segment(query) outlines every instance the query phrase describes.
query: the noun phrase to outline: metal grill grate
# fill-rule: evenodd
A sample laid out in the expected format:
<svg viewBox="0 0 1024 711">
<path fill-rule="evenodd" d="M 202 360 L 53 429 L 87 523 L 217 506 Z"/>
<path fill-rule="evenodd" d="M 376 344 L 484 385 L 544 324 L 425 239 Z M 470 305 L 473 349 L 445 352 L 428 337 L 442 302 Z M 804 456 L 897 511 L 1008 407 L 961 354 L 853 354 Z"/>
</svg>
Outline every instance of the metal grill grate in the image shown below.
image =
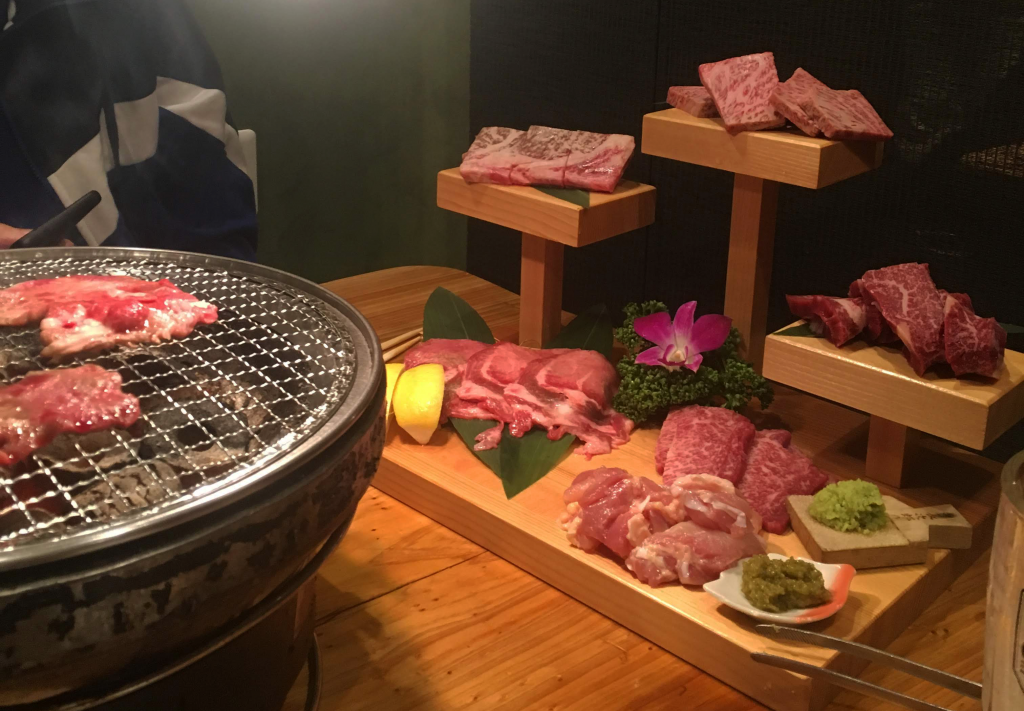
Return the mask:
<svg viewBox="0 0 1024 711">
<path fill-rule="evenodd" d="M 219 307 L 217 323 L 198 327 L 189 337 L 157 345 L 124 348 L 55 365 L 41 360 L 38 327 L 0 328 L 0 381 L 8 385 L 31 371 L 93 363 L 121 373 L 124 390 L 139 397 L 143 415 L 131 430 L 111 430 L 83 435 L 66 434 L 11 468 L 0 467 L 0 552 L 90 534 L 184 506 L 245 479 L 299 444 L 333 415 L 348 393 L 354 380 L 356 353 L 346 322 L 326 304 L 295 288 L 268 278 L 191 264 L 124 258 L 68 258 L 0 262 L 0 289 L 25 280 L 79 274 L 117 274 L 152 280 L 167 278 L 180 288 Z"/>
</svg>

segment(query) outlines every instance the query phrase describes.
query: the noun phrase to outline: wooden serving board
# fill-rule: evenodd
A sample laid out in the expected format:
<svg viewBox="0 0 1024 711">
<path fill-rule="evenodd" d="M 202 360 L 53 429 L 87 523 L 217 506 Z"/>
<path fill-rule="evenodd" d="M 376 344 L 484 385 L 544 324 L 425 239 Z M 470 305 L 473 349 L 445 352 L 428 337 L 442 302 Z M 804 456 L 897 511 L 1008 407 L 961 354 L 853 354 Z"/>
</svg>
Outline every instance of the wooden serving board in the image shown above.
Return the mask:
<svg viewBox="0 0 1024 711">
<path fill-rule="evenodd" d="M 639 430 L 625 448 L 589 463 L 573 454 L 547 477 L 511 501 L 505 499 L 498 479 L 473 456 L 449 427 L 439 431 L 428 446 L 420 446 L 392 426 L 375 486 L 775 710 L 821 709 L 835 691 L 829 686 L 754 663 L 748 654 L 756 650 L 785 655 L 846 673 L 858 674 L 867 664 L 823 650 L 766 640 L 753 632 L 753 621 L 717 604 L 703 592 L 675 586 L 653 589 L 640 584 L 617 562 L 570 548 L 557 524 L 563 490 L 576 473 L 595 466 L 622 466 L 634 474 L 657 478 L 653 468 L 654 430 Z M 924 439 L 914 463 L 931 473 L 926 487 L 900 489 L 900 498 L 915 507 L 951 504 L 975 527 L 972 549 L 929 552 L 928 564 L 863 572 L 854 579 L 849 603 L 837 616 L 811 628 L 881 648 L 889 644 L 990 545 L 998 494 L 998 464 L 941 442 Z M 419 325 L 408 314 L 421 314 L 426 298 L 440 284 L 467 300 L 487 321 L 497 339 L 515 341 L 519 318 L 518 296 L 464 272 L 436 267 L 401 267 L 383 273 L 363 275 L 327 286 L 359 306 L 385 340 Z M 754 416 L 759 427 L 788 427 L 794 431 L 794 442 L 824 470 L 846 477 L 863 477 L 869 419 L 864 415 L 783 387 L 776 387 L 776 400 L 767 416 Z M 804 550 L 794 534 L 772 537 L 770 550 L 799 554 Z"/>
<path fill-rule="evenodd" d="M 589 462 L 571 454 L 554 472 L 515 498 L 507 501 L 497 478 L 473 456 L 451 428 L 444 427 L 427 446 L 420 446 L 397 428 L 392 428 L 375 484 L 379 488 L 765 704 L 780 711 L 803 711 L 822 708 L 832 693 L 830 688 L 799 676 L 760 665 L 750 659 L 750 652 L 760 651 L 785 655 L 824 667 L 857 673 L 861 665 L 827 650 L 804 648 L 766 640 L 753 632 L 753 621 L 722 606 L 702 591 L 675 585 L 655 589 L 638 583 L 618 561 L 571 548 L 556 521 L 563 509 L 561 495 L 576 474 L 596 466 L 619 466 L 634 474 L 658 478 L 653 465 L 656 430 L 638 430 L 627 447 Z M 854 581 L 849 604 L 834 618 L 815 627 L 829 634 L 884 647 L 982 551 L 990 535 L 997 489 L 992 470 L 968 464 L 985 483 L 968 498 L 931 489 L 901 491 L 903 498 L 922 505 L 952 501 L 976 527 L 975 548 L 964 551 L 930 551 L 927 564 L 862 572 Z M 793 443 L 821 462 L 845 456 L 829 448 L 847 446 L 851 429 L 836 439 L 837 432 L 826 427 L 815 432 L 797 430 Z M 792 423 L 808 427 L 828 404 L 787 392 L 783 403 L 793 408 Z M 797 556 L 808 555 L 795 533 L 770 537 L 769 551 Z"/>
</svg>

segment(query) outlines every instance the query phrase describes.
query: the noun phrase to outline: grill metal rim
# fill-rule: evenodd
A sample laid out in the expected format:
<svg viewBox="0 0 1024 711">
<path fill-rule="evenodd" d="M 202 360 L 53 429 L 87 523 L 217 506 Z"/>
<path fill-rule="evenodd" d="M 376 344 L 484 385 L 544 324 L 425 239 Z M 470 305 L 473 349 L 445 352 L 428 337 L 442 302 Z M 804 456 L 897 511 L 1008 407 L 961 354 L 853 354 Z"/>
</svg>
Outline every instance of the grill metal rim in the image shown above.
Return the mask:
<svg viewBox="0 0 1024 711">
<path fill-rule="evenodd" d="M 40 261 L 66 261 L 66 273 L 82 273 L 82 264 L 95 261 L 160 263 L 168 267 L 191 268 L 249 280 L 265 280 L 267 286 L 284 286 L 333 311 L 351 341 L 354 360 L 349 388 L 315 428 L 301 434 L 292 441 L 277 442 L 264 456 L 250 459 L 239 469 L 210 487 L 202 483 L 184 495 L 170 491 L 145 460 L 133 463 L 149 471 L 152 481 L 163 488 L 173 501 L 163 509 L 131 517 L 94 530 L 84 529 L 64 537 L 28 540 L 0 552 L 0 572 L 65 559 L 160 532 L 232 503 L 258 490 L 298 468 L 347 431 L 367 409 L 384 374 L 377 336 L 365 317 L 340 298 L 312 282 L 272 268 L 226 258 L 172 251 L 100 247 L 96 248 L 54 248 L 0 253 L 0 278 L 10 264 Z M 113 496 L 122 494 L 96 465 L 104 450 L 86 451 L 78 441 L 74 443 L 77 455 L 63 463 L 81 460 L 91 466 L 90 476 L 104 480 Z M 119 361 L 117 369 L 132 368 L 131 358 L 183 342 L 175 340 L 158 346 L 109 351 L 99 358 Z M 29 478 L 43 471 L 58 488 L 44 497 L 63 496 L 77 514 L 85 514 L 68 491 L 73 487 L 61 485 L 44 464 L 23 477 Z M 188 339 L 209 341 L 207 352 L 225 349 L 199 328 Z M 111 430 L 119 441 L 116 446 L 140 459 L 117 430 Z M 25 503 L 10 490 L 11 483 L 0 487 L 6 493 L 24 511 Z M 149 427 L 140 439 L 157 434 L 172 438 L 158 427 Z M 276 418 L 270 407 L 274 402 L 251 403 Z M 204 359 L 194 370 L 217 365 Z M 167 409 L 184 407 L 168 398 Z M 211 433 L 212 444 L 229 452 Z M 238 416 L 243 410 L 225 411 L 224 416 Z M 161 410 L 143 415 L 160 415 Z M 157 354 L 158 362 L 167 362 Z M 293 371 L 297 379 L 303 374 Z"/>
</svg>

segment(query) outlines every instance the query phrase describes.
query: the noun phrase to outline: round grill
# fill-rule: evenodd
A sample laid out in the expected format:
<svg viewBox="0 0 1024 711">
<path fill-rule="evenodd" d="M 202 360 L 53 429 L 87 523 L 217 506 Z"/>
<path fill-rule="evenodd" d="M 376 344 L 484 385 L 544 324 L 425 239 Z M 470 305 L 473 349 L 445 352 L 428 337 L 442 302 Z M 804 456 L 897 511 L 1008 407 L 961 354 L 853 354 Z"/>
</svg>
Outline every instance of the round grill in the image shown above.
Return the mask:
<svg viewBox="0 0 1024 711">
<path fill-rule="evenodd" d="M 57 364 L 41 360 L 38 325 L 0 329 L 0 379 L 6 386 L 31 371 L 93 363 L 121 374 L 124 390 L 139 397 L 143 417 L 129 430 L 110 430 L 83 435 L 65 434 L 14 467 L 0 467 L 0 570 L 48 561 L 163 529 L 235 499 L 275 479 L 341 435 L 365 408 L 381 375 L 379 348 L 371 328 L 357 311 L 316 285 L 278 271 L 236 261 L 181 253 L 102 248 L 19 251 L 0 255 L 0 289 L 26 280 L 79 274 L 124 275 L 147 280 L 168 279 L 183 290 L 219 307 L 218 322 L 199 326 L 188 338 L 79 356 Z"/>
</svg>

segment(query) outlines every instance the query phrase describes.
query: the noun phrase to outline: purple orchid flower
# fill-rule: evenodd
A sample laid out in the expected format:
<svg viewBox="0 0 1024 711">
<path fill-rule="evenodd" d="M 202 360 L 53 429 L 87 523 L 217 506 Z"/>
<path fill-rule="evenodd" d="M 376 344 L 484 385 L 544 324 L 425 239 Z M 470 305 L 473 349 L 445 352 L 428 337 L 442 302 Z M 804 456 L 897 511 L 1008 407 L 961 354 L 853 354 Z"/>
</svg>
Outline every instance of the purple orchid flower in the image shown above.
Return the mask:
<svg viewBox="0 0 1024 711">
<path fill-rule="evenodd" d="M 692 301 L 682 305 L 676 313 L 674 320 L 665 311 L 634 319 L 634 329 L 637 334 L 656 345 L 638 354 L 635 361 L 642 364 L 665 367 L 673 372 L 683 366 L 696 373 L 703 359 L 702 353 L 715 350 L 722 346 L 730 333 L 731 318 L 721 315 L 705 315 L 694 321 L 696 302 Z"/>
</svg>

